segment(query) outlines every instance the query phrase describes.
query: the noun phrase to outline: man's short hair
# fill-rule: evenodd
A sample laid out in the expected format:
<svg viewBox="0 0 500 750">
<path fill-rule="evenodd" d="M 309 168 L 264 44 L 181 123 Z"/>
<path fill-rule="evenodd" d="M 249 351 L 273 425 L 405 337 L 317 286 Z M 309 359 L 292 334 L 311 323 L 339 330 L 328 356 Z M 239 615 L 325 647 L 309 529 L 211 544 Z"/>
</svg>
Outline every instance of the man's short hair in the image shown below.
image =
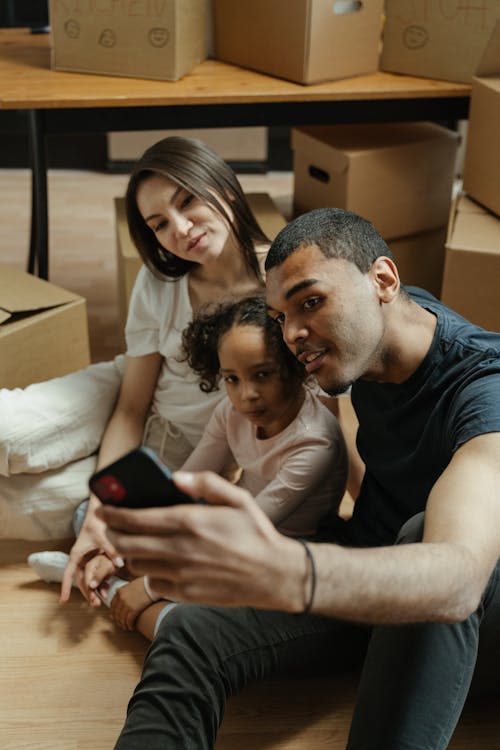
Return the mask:
<svg viewBox="0 0 500 750">
<path fill-rule="evenodd" d="M 386 243 L 371 223 L 353 212 L 338 208 L 319 208 L 299 216 L 282 229 L 271 244 L 265 263 L 265 271 L 280 265 L 295 251 L 306 246 L 316 245 L 326 258 L 345 259 L 355 264 L 362 273 L 367 273 L 375 260 L 381 256 L 393 257 Z"/>
</svg>

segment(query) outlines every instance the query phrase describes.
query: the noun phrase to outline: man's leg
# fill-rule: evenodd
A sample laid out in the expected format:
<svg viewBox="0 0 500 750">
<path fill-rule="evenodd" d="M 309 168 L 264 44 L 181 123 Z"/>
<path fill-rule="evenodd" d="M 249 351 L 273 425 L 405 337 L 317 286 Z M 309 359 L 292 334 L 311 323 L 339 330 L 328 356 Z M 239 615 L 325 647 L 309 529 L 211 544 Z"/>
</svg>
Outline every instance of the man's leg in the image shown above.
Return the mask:
<svg viewBox="0 0 500 750">
<path fill-rule="evenodd" d="M 464 705 L 475 669 L 480 639 L 495 645 L 496 664 L 491 662 L 491 655 L 482 648 L 478 668 L 484 660 L 484 682 L 496 674 L 498 688 L 500 669 L 500 649 L 498 643 L 500 628 L 500 594 L 498 566 L 491 578 L 480 608 L 464 622 L 450 625 L 429 623 L 403 626 L 383 626 L 374 628 L 368 649 L 358 692 L 358 696 L 348 744 L 348 750 L 443 750 L 447 747 Z M 414 517 L 402 530 L 397 543 L 410 543 L 421 540 L 423 517 Z"/>
<path fill-rule="evenodd" d="M 342 651 L 346 652 L 349 633 L 353 632 L 353 648 L 360 648 L 365 636 L 355 628 L 325 618 L 246 609 L 230 609 L 203 607 L 179 604 L 167 614 L 146 657 L 142 678 L 129 704 L 127 720 L 114 750 L 162 750 L 166 748 L 206 750 L 214 747 L 218 729 L 223 717 L 226 699 L 251 681 L 284 671 L 310 669 L 325 663 L 334 654 L 335 644 L 342 642 Z"/>
</svg>

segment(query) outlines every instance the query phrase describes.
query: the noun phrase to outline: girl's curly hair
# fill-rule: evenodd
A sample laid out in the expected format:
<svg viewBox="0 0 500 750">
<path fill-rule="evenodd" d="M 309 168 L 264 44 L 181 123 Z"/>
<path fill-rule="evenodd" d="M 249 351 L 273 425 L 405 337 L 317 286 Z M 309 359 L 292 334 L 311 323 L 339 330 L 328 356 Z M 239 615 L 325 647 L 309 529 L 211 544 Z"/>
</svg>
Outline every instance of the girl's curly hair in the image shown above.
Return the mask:
<svg viewBox="0 0 500 750">
<path fill-rule="evenodd" d="M 291 388 L 300 385 L 306 378 L 305 369 L 288 348 L 284 342 L 279 324 L 268 315 L 264 295 L 254 295 L 239 299 L 205 305 L 183 332 L 181 361 L 187 361 L 192 370 L 200 377 L 200 387 L 202 391 L 209 393 L 219 388 L 220 376 L 220 366 L 218 351 L 221 338 L 233 327 L 246 325 L 261 328 L 264 332 L 266 347 L 277 363 L 281 380 Z"/>
</svg>

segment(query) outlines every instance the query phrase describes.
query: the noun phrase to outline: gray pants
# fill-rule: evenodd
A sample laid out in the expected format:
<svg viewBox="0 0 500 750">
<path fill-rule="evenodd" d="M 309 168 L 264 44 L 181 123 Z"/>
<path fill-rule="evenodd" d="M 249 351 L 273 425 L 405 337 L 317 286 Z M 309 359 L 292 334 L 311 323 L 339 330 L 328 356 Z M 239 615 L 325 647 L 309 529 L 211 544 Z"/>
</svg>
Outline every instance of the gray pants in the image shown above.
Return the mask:
<svg viewBox="0 0 500 750">
<path fill-rule="evenodd" d="M 353 664 L 364 661 L 347 750 L 440 750 L 447 747 L 471 686 L 478 690 L 491 690 L 500 687 L 500 570 L 497 564 L 478 611 L 460 624 L 426 624 L 364 628 L 327 618 L 248 609 L 229 609 L 184 605 L 176 606 L 164 620 L 146 658 L 142 677 L 129 704 L 127 720 L 114 750 L 163 750 L 167 748 L 199 750 L 213 748 L 227 699 L 251 681 L 304 668 L 338 668 L 341 655 L 350 654 Z M 405 524 L 397 542 L 409 543 L 421 540 L 423 515 L 419 515 Z"/>
</svg>

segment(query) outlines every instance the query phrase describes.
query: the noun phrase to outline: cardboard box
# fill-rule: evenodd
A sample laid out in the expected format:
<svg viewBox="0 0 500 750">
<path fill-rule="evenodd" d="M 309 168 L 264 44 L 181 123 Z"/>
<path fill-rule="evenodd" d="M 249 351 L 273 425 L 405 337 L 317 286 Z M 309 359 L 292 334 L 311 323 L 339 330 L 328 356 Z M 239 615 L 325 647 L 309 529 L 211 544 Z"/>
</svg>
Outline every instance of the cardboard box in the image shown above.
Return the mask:
<svg viewBox="0 0 500 750">
<path fill-rule="evenodd" d="M 190 129 L 177 129 L 145 131 L 108 132 L 107 137 L 107 152 L 108 160 L 115 161 L 135 161 L 139 159 L 147 148 L 163 138 L 173 136 L 180 136 L 198 139 L 214 150 L 221 158 L 227 161 L 245 162 L 250 161 L 263 162 L 268 160 L 268 128 L 263 127 L 254 127 Z"/>
<path fill-rule="evenodd" d="M 474 75 L 496 21 L 500 16 L 500 0 L 482 0 L 478 2 L 436 2 L 428 0 L 386 0 L 386 16 L 383 34 L 383 43 L 380 66 L 382 70 L 419 76 L 469 83 Z"/>
<path fill-rule="evenodd" d="M 495 213 L 500 216 L 500 21 L 497 23 L 473 82 L 472 89 L 467 141 L 466 146 L 463 185 L 465 192 Z"/>
<path fill-rule="evenodd" d="M 304 84 L 342 78 L 375 72 L 378 66 L 383 0 L 372 0 L 364 3 L 327 0 L 255 0 L 249 2 L 236 2 L 232 0 L 214 0 L 214 56 L 218 59 Z"/>
<path fill-rule="evenodd" d="M 445 264 L 441 297 L 443 302 L 474 323 L 488 329 L 500 332 L 499 280 L 500 276 L 500 219 L 486 210 L 466 196 L 460 194 L 452 206 L 446 244 Z"/>
<path fill-rule="evenodd" d="M 392 123 L 388 124 L 313 126 L 292 130 L 292 147 L 294 151 L 294 213 L 298 214 L 318 207 L 332 206 L 351 210 L 371 221 L 386 240 L 421 233 L 447 224 L 451 199 L 458 134 L 434 123 Z"/>
<path fill-rule="evenodd" d="M 118 305 L 118 320 L 120 335 L 123 337 L 128 310 L 128 305 L 134 283 L 142 263 L 142 261 L 130 236 L 127 223 L 124 198 L 114 198 L 115 210 L 115 217 L 117 261 Z"/>
<path fill-rule="evenodd" d="M 86 302 L 83 298 L 12 266 L 0 264 L 0 387 L 10 388 L 21 387 L 68 373 L 86 366 L 90 363 Z"/>
<path fill-rule="evenodd" d="M 182 77 L 207 56 L 207 42 L 208 9 L 207 0 L 104 0 L 98 2 L 83 0 L 49 0 L 49 15 L 52 37 L 52 65 L 53 69 L 174 81 Z"/>
<path fill-rule="evenodd" d="M 129 300 L 136 277 L 142 264 L 142 261 L 131 239 L 128 229 L 125 208 L 125 202 L 123 198 L 115 198 L 115 207 L 117 242 L 118 295 L 119 307 L 119 322 L 120 330 L 124 332 L 128 309 Z M 266 193 L 248 193 L 246 196 L 250 206 L 261 227 L 268 237 L 272 240 L 276 235 L 286 224 L 286 220 L 276 206 L 270 196 Z"/>
<path fill-rule="evenodd" d="M 441 292 L 445 254 L 445 245 L 447 233 L 447 225 L 438 229 L 412 236 L 391 240 L 387 243 L 393 255 L 399 271 L 400 278 L 403 284 L 417 286 L 425 289 L 439 298 Z"/>
</svg>

